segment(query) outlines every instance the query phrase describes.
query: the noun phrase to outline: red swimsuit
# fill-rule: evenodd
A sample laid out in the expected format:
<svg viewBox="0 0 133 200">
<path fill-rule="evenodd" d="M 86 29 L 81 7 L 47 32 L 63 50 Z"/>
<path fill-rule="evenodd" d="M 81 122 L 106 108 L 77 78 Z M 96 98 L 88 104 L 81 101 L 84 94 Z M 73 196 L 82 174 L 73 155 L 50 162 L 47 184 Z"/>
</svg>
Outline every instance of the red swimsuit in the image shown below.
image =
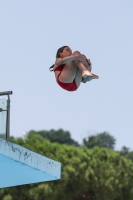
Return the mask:
<svg viewBox="0 0 133 200">
<path fill-rule="evenodd" d="M 74 80 L 73 81 L 72 83 L 64 83 L 59 80 L 59 77 L 65 65 L 66 64 L 63 64 L 59 66 L 53 71 L 60 71 L 59 76 L 58 74 L 56 81 L 57 79 L 57 82 L 60 86 L 61 87 L 66 90 L 69 91 L 76 91 L 77 90 L 77 86 Z"/>
</svg>

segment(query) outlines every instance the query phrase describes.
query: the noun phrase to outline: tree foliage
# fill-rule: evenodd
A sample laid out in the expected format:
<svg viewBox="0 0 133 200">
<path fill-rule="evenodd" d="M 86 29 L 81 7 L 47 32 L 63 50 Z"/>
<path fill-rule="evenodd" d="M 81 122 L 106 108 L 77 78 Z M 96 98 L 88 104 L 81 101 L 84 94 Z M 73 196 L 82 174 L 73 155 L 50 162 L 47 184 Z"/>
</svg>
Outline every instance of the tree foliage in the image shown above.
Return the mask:
<svg viewBox="0 0 133 200">
<path fill-rule="evenodd" d="M 116 152 L 107 148 L 102 148 L 96 147 L 89 149 L 86 147 L 80 148 L 62 144 L 56 143 L 52 143 L 41 136 L 33 135 L 26 140 L 21 139 L 23 138 L 13 139 L 12 137 L 12 141 L 23 146 L 48 157 L 52 159 L 56 160 L 62 163 L 62 175 L 61 179 L 57 181 L 47 182 L 36 184 L 26 185 L 8 188 L 4 189 L 0 189 L 0 199 L 3 200 L 56 200 L 62 199 L 65 200 L 126 200 L 124 199 L 133 200 L 133 164 L 131 160 L 127 159 L 118 152 Z"/>
<path fill-rule="evenodd" d="M 115 142 L 115 138 L 108 133 L 106 132 L 102 132 L 104 133 L 100 133 L 94 136 L 95 135 L 90 136 L 86 139 L 83 140 L 83 144 L 87 147 L 89 148 L 93 148 L 94 146 L 103 147 L 114 149 Z"/>
<path fill-rule="evenodd" d="M 125 146 L 123 146 L 120 152 L 120 154 L 126 158 L 127 158 L 133 161 L 133 151 L 130 151 L 130 148 L 129 148 Z"/>
<path fill-rule="evenodd" d="M 47 139 L 53 143 L 54 142 L 56 142 L 62 144 L 66 144 L 74 146 L 79 146 L 78 142 L 77 142 L 72 139 L 69 131 L 65 131 L 61 129 L 57 130 L 50 129 L 52 130 L 48 131 L 45 130 L 41 131 L 30 131 L 28 135 L 30 135 L 27 137 L 32 137 L 34 135 L 39 135 L 46 139 Z"/>
</svg>

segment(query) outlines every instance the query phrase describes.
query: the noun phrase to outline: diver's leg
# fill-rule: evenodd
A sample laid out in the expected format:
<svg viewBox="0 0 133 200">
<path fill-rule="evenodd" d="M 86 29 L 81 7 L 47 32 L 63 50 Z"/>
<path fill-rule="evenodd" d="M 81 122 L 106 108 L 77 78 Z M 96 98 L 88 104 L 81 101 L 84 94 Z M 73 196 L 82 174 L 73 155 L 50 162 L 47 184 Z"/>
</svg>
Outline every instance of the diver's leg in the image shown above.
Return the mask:
<svg viewBox="0 0 133 200">
<path fill-rule="evenodd" d="M 98 79 L 98 76 L 94 74 L 92 74 L 82 62 L 77 59 L 73 61 L 76 65 L 81 71 L 82 73 L 82 77 L 84 78 L 88 77 L 92 77 L 94 79 Z"/>
<path fill-rule="evenodd" d="M 75 78 L 75 82 L 77 86 L 78 87 L 79 87 L 82 79 L 82 74 L 81 70 L 77 67 L 77 72 Z"/>
<path fill-rule="evenodd" d="M 79 51 L 75 51 L 74 53 L 73 51 L 73 55 L 82 55 L 83 59 L 83 61 L 79 59 L 77 59 L 73 61 L 78 67 L 82 72 L 82 80 L 87 78 L 88 79 L 93 80 L 91 79 L 96 79 L 99 77 L 96 75 L 91 73 L 91 64 L 90 59 L 87 59 L 85 55 L 81 54 Z M 86 83 L 86 80 L 85 81 Z"/>
<path fill-rule="evenodd" d="M 65 66 L 62 71 L 59 77 L 59 79 L 60 81 L 65 83 L 69 83 L 73 82 L 74 78 L 76 81 L 77 86 L 79 86 L 83 77 L 86 78 L 84 77 L 89 77 L 93 79 L 97 78 L 96 79 L 99 77 L 96 75 L 91 73 L 83 63 L 77 59 L 76 59 L 73 61 L 65 64 Z M 79 70 L 77 70 L 77 68 L 78 66 Z"/>
<path fill-rule="evenodd" d="M 68 63 L 67 62 L 61 73 L 59 77 L 59 80 L 64 83 L 72 83 L 76 76 L 77 70 L 77 66 L 72 62 Z"/>
</svg>

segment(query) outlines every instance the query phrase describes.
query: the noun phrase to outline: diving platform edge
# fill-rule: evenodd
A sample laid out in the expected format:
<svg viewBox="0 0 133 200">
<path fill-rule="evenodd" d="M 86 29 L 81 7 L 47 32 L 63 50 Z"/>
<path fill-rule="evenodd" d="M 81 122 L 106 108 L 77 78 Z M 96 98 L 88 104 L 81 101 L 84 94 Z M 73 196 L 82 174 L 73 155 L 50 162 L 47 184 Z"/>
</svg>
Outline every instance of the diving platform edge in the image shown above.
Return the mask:
<svg viewBox="0 0 133 200">
<path fill-rule="evenodd" d="M 0 188 L 15 186 L 19 185 L 35 183 L 49 181 L 57 180 L 61 178 L 61 163 L 34 152 L 26 148 L 19 145 L 13 143 L 2 138 L 0 138 Z"/>
</svg>

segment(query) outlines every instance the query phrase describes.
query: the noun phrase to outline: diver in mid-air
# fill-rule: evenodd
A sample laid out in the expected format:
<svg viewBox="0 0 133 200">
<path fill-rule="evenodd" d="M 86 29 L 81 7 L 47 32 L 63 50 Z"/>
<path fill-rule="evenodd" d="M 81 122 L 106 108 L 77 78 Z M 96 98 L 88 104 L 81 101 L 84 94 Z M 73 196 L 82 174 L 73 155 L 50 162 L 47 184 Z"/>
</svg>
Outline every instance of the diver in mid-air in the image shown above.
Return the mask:
<svg viewBox="0 0 133 200">
<path fill-rule="evenodd" d="M 55 64 L 50 67 L 50 71 L 52 69 L 53 72 L 54 70 L 57 83 L 64 89 L 68 91 L 76 91 L 80 85 L 81 82 L 85 83 L 93 79 L 98 79 L 99 77 L 91 72 L 91 64 L 90 59 L 87 59 L 85 55 L 81 54 L 79 51 L 75 51 L 73 54 L 72 51 L 68 46 L 64 46 L 60 48 L 59 48 L 56 55 L 56 59 Z"/>
</svg>

